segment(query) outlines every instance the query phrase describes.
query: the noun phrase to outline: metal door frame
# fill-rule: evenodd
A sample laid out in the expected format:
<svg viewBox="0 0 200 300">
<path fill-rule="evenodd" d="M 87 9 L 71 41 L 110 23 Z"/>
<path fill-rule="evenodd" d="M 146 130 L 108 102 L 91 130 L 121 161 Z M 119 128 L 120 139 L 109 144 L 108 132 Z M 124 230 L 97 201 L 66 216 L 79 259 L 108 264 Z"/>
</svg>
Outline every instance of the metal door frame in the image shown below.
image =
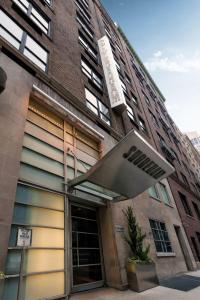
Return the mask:
<svg viewBox="0 0 200 300">
<path fill-rule="evenodd" d="M 75 202 L 70 201 L 69 204 L 69 214 L 70 218 L 69 223 L 69 241 L 69 253 L 70 277 L 71 293 L 75 293 L 79 292 L 93 289 L 98 288 L 103 286 L 105 282 L 105 277 L 104 264 L 102 246 L 100 225 L 100 221 L 98 207 L 92 206 L 92 202 L 91 205 L 86 205 Z M 91 283 L 82 284 L 74 286 L 73 283 L 73 266 L 72 247 L 72 224 L 71 207 L 73 206 L 82 207 L 82 208 L 94 210 L 97 212 L 97 224 L 98 230 L 99 248 L 100 250 L 101 264 L 102 280 Z"/>
</svg>

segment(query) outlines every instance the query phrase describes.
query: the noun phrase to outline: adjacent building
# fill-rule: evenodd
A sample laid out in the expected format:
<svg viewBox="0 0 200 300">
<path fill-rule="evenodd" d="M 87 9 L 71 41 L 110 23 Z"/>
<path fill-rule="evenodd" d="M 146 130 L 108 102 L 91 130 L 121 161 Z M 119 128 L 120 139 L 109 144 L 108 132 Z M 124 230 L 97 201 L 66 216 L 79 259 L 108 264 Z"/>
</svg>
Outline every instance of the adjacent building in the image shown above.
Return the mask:
<svg viewBox="0 0 200 300">
<path fill-rule="evenodd" d="M 200 135 L 196 132 L 188 132 L 187 135 L 188 137 L 191 141 L 194 146 L 197 150 L 199 153 L 200 151 Z"/>
<path fill-rule="evenodd" d="M 123 240 L 123 233 L 126 229 L 123 211 L 130 204 L 133 208 L 139 224 L 147 235 L 146 242 L 150 244 L 151 257 L 155 260 L 159 280 L 184 271 L 197 269 L 200 258 L 200 195 L 198 171 L 199 163 L 194 156 L 194 166 L 182 141 L 182 135 L 169 115 L 165 106 L 165 99 L 120 28 L 116 26 L 98 0 L 3 0 L 0 5 L 0 63 L 4 76 L 0 97 L 0 249 L 0 271 L 5 272 L 5 280 L 1 286 L 2 300 L 66 299 L 73 293 L 104 286 L 109 286 L 123 290 L 127 288 L 126 263 L 129 251 Z"/>
</svg>

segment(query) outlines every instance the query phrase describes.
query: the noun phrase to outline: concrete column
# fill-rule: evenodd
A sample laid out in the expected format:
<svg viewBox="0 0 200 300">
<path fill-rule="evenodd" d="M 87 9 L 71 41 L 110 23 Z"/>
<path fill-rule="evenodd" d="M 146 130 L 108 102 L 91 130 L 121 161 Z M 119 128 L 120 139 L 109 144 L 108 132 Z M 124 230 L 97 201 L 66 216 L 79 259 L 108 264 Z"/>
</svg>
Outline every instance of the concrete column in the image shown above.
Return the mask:
<svg viewBox="0 0 200 300">
<path fill-rule="evenodd" d="M 20 164 L 21 149 L 22 147 L 25 123 L 28 105 L 30 90 L 32 86 L 32 76 L 17 64 L 5 55 L 0 52 L 0 64 L 7 74 L 7 82 L 5 90 L 0 95 L 0 234 L 0 271 L 4 271 L 10 231 L 17 183 Z"/>
</svg>

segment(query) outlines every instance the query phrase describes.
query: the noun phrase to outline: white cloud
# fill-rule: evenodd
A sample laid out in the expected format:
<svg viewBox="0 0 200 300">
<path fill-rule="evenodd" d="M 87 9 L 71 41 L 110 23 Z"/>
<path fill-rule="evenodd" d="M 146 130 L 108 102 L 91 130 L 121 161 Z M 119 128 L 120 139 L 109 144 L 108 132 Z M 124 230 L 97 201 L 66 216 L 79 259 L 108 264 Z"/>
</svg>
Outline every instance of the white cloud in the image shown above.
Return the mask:
<svg viewBox="0 0 200 300">
<path fill-rule="evenodd" d="M 162 51 L 159 50 L 152 55 L 155 57 L 161 57 L 162 55 Z"/>
<path fill-rule="evenodd" d="M 153 71 L 160 70 L 171 72 L 180 72 L 182 73 L 192 71 L 200 71 L 200 53 L 198 52 L 194 53 L 194 55 L 190 57 L 186 57 L 181 53 L 177 55 L 171 56 L 171 57 L 163 55 L 162 51 L 159 50 L 153 54 L 153 57 L 146 61 L 145 65 L 149 71 Z"/>
</svg>

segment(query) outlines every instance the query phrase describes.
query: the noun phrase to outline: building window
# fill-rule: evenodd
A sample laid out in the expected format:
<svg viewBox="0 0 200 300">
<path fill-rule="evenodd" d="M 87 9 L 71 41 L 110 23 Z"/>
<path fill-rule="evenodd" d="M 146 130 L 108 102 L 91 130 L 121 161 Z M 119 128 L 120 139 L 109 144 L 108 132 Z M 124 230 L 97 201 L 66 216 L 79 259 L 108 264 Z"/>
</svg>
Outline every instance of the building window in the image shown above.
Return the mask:
<svg viewBox="0 0 200 300">
<path fill-rule="evenodd" d="M 159 124 L 154 114 L 149 110 L 149 113 L 152 119 L 153 123 L 156 127 L 159 127 Z"/>
<path fill-rule="evenodd" d="M 122 52 L 118 44 L 116 42 L 115 45 L 117 49 L 120 53 Z"/>
<path fill-rule="evenodd" d="M 89 8 L 89 5 L 87 1 L 85 0 L 78 0 L 87 8 Z"/>
<path fill-rule="evenodd" d="M 105 122 L 109 125 L 111 124 L 110 119 L 109 111 L 107 107 L 93 94 L 87 89 L 85 88 L 86 101 L 87 107 L 97 115 Z"/>
<path fill-rule="evenodd" d="M 187 200 L 186 196 L 179 192 L 179 196 L 183 206 L 186 214 L 190 216 L 193 216 L 192 212 Z"/>
<path fill-rule="evenodd" d="M 121 68 L 119 64 L 115 58 L 114 58 L 116 66 L 119 72 L 120 70 L 121 72 Z"/>
<path fill-rule="evenodd" d="M 45 0 L 45 1 L 50 7 L 52 4 L 52 0 Z"/>
<path fill-rule="evenodd" d="M 105 32 L 109 39 L 113 38 L 112 37 L 109 29 L 106 25 L 105 28 L 104 26 Z"/>
<path fill-rule="evenodd" d="M 145 133 L 147 133 L 147 130 L 146 125 L 144 121 L 140 116 L 139 119 L 139 123 L 141 130 Z"/>
<path fill-rule="evenodd" d="M 45 34 L 49 34 L 50 24 L 50 23 L 46 16 L 45 16 L 32 4 L 33 3 L 26 0 L 13 0 L 14 3 L 30 18 Z"/>
<path fill-rule="evenodd" d="M 138 100 L 131 92 L 131 99 L 136 106 L 138 106 Z"/>
<path fill-rule="evenodd" d="M 127 83 L 130 85 L 131 85 L 131 80 L 128 75 L 125 74 L 125 78 Z"/>
<path fill-rule="evenodd" d="M 16 48 L 28 58 L 35 64 L 44 71 L 46 71 L 48 58 L 48 52 L 43 48 L 24 31 L 1 10 L 0 11 L 0 35 Z"/>
<path fill-rule="evenodd" d="M 183 173 L 181 173 L 182 181 L 183 181 L 185 185 L 189 187 L 189 183 L 186 177 Z"/>
<path fill-rule="evenodd" d="M 81 33 L 79 33 L 79 40 L 80 44 L 84 47 L 91 56 L 97 60 L 97 54 L 96 50 L 92 47 Z"/>
<path fill-rule="evenodd" d="M 149 188 L 148 191 L 150 197 L 157 199 L 159 199 L 159 194 L 156 186 L 153 186 Z"/>
<path fill-rule="evenodd" d="M 94 35 L 94 33 L 93 32 L 85 22 L 83 18 L 77 13 L 77 17 L 76 18 L 78 22 L 81 26 L 82 28 L 88 36 L 92 39 L 93 39 Z"/>
<path fill-rule="evenodd" d="M 85 6 L 82 6 L 81 2 L 80 4 L 78 0 L 75 0 L 75 3 L 78 8 L 79 8 L 79 12 L 81 13 L 83 18 L 88 22 L 90 23 L 91 19 L 91 17 L 87 12 L 87 10 L 83 7 Z"/>
<path fill-rule="evenodd" d="M 143 96 L 148 106 L 150 106 L 150 100 L 149 99 L 143 91 Z"/>
<path fill-rule="evenodd" d="M 161 194 L 163 202 L 166 204 L 170 204 L 170 197 L 167 190 L 166 186 L 162 183 L 159 183 L 160 189 Z"/>
<path fill-rule="evenodd" d="M 133 109 L 132 108 L 132 107 L 127 104 L 126 105 L 127 109 L 127 113 L 129 117 L 132 121 L 136 122 L 136 121 Z"/>
<path fill-rule="evenodd" d="M 127 95 L 127 90 L 126 86 L 122 80 L 120 78 L 121 85 L 123 90 Z"/>
<path fill-rule="evenodd" d="M 192 202 L 194 209 L 198 219 L 200 220 L 200 210 L 198 206 L 195 202 Z"/>
<path fill-rule="evenodd" d="M 103 83 L 102 82 L 102 78 L 100 78 L 100 74 L 99 76 L 96 72 L 95 73 L 92 69 L 87 63 L 87 62 L 82 59 L 81 61 L 81 65 L 83 73 L 99 88 L 102 90 Z"/>
<path fill-rule="evenodd" d="M 156 250 L 159 254 L 159 252 L 164 252 L 171 253 L 172 251 L 171 243 L 169 239 L 168 233 L 166 229 L 165 223 L 149 219 L 152 231 L 155 244 Z"/>
</svg>

